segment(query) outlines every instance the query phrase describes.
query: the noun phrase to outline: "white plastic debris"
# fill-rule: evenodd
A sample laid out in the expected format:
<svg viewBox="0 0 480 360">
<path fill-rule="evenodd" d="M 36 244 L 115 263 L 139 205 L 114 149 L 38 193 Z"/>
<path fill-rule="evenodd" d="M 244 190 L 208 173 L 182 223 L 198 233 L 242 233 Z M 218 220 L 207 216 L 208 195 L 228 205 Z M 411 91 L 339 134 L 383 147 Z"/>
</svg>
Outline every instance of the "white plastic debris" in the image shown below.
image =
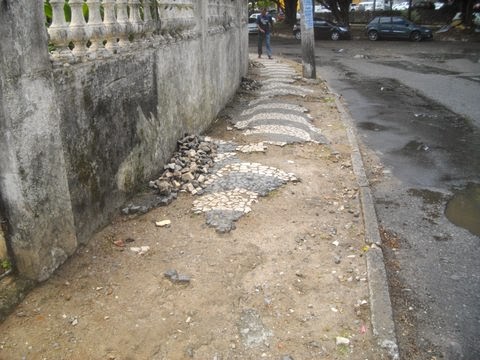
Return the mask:
<svg viewBox="0 0 480 360">
<path fill-rule="evenodd" d="M 143 246 L 139 247 L 130 247 L 130 250 L 138 254 L 138 255 L 142 255 L 146 253 L 150 250 L 150 247 L 148 246 Z"/>
<path fill-rule="evenodd" d="M 337 338 L 336 336 L 336 343 L 337 347 L 339 345 L 348 345 L 350 344 L 350 340 L 347 338 L 338 336 Z"/>
<path fill-rule="evenodd" d="M 158 227 L 167 227 L 171 225 L 171 220 L 161 220 L 163 221 L 159 221 L 155 222 L 155 225 Z"/>
</svg>

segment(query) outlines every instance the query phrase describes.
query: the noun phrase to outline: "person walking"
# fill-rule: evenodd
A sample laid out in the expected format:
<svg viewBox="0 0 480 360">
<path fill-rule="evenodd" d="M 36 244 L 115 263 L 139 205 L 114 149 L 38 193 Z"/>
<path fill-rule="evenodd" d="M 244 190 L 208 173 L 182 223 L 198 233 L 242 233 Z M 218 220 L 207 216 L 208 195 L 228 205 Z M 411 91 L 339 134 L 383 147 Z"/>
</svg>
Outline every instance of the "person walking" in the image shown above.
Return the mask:
<svg viewBox="0 0 480 360">
<path fill-rule="evenodd" d="M 269 59 L 272 59 L 272 52 L 270 42 L 270 36 L 273 29 L 273 19 L 271 15 L 267 13 L 267 9 L 262 7 L 261 14 L 257 18 L 257 25 L 259 33 L 258 34 L 258 58 L 261 58 L 263 45 L 263 39 L 265 38 L 266 51 Z"/>
</svg>

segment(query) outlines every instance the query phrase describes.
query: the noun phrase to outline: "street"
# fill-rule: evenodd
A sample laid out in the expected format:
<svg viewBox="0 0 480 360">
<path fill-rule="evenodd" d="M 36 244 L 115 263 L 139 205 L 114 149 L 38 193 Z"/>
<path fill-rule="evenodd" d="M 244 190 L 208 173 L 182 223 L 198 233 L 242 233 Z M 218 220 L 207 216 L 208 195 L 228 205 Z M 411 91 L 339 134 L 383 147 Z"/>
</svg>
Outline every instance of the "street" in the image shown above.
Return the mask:
<svg viewBox="0 0 480 360">
<path fill-rule="evenodd" d="M 480 301 L 479 254 L 480 194 L 480 43 L 438 42 L 381 41 L 353 40 L 349 41 L 316 41 L 317 75 L 326 81 L 332 90 L 341 95 L 354 120 L 373 194 L 383 243 L 401 359 L 480 359 Z M 295 40 L 277 38 L 273 42 L 274 55 L 301 61 L 301 44 Z M 255 38 L 251 37 L 250 51 L 255 52 Z"/>
</svg>

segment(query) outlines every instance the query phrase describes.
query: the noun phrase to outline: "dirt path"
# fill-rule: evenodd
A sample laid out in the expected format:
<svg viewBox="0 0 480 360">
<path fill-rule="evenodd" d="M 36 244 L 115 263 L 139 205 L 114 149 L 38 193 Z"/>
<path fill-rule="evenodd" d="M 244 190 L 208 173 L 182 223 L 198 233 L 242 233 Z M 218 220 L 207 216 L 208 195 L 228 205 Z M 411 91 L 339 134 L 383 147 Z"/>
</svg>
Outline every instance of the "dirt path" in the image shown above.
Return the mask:
<svg viewBox="0 0 480 360">
<path fill-rule="evenodd" d="M 120 216 L 99 233 L 49 280 L 29 294 L 24 301 L 0 327 L 0 359 L 191 359 L 387 359 L 386 355 L 377 347 L 371 331 L 365 258 L 364 230 L 358 195 L 358 186 L 351 168 L 350 149 L 344 128 L 332 97 L 323 85 L 296 80 L 294 84 L 314 91 L 306 97 L 287 95 L 274 98 L 282 102 L 306 107 L 313 119 L 313 124 L 330 143 L 326 145 L 309 142 L 283 146 L 268 145 L 265 152 L 235 153 L 240 162 L 261 164 L 294 174 L 300 181 L 286 183 L 251 204 L 251 210 L 237 221 L 235 230 L 222 234 L 206 224 L 205 215 L 192 212 L 192 202 L 199 197 L 184 192 L 169 206 L 158 208 L 140 216 Z M 246 136 L 244 131 L 232 129 L 236 119 L 258 92 L 242 92 L 235 98 L 209 132 L 209 136 L 242 145 L 262 140 L 262 134 Z M 253 67 L 248 77 L 265 80 L 260 67 Z M 185 281 L 173 281 L 164 274 L 174 269 Z M 171 219 L 171 227 L 157 227 L 154 222 Z M 134 252 L 129 247 L 149 246 L 142 255 Z M 125 248 L 114 246 L 114 240 L 128 240 Z M 293 69 L 300 70 L 293 64 L 287 64 Z"/>
</svg>

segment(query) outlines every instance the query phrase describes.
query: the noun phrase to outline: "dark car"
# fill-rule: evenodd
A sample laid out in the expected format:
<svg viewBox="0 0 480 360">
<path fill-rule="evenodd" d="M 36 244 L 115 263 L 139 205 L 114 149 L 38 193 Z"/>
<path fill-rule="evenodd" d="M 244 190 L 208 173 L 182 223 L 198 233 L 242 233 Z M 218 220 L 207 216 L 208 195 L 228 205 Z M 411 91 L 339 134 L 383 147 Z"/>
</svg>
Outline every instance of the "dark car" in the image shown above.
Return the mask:
<svg viewBox="0 0 480 360">
<path fill-rule="evenodd" d="M 314 35 L 316 39 L 324 38 L 328 38 L 335 41 L 341 39 L 350 39 L 350 32 L 348 28 L 320 18 L 313 18 L 314 30 Z M 293 26 L 293 34 L 297 40 L 301 40 L 301 31 L 300 22 Z"/>
<path fill-rule="evenodd" d="M 408 20 L 403 17 L 397 16 L 388 16 L 384 17 L 376 17 L 367 25 L 366 30 L 367 35 L 370 40 L 375 41 L 379 39 L 395 38 L 398 39 L 409 39 L 413 41 L 420 41 L 426 39 L 433 39 L 433 34 L 431 30 L 425 27 L 417 25 Z"/>
</svg>

